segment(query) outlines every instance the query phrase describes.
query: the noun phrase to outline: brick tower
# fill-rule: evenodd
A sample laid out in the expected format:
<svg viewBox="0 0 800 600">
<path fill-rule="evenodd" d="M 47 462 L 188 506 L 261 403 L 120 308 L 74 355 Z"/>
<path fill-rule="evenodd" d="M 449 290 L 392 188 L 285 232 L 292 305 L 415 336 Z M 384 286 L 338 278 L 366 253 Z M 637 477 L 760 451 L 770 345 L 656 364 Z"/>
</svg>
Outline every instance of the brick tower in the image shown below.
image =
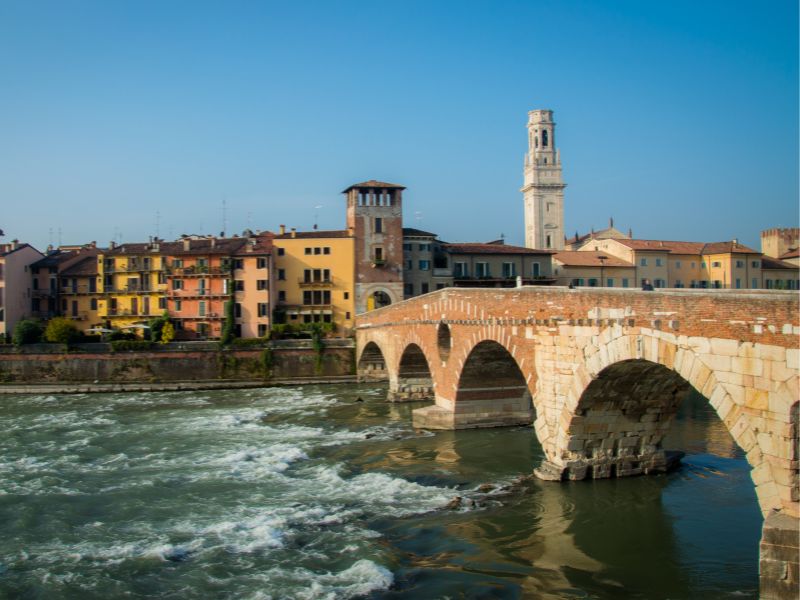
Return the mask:
<svg viewBox="0 0 800 600">
<path fill-rule="evenodd" d="M 355 238 L 355 309 L 357 314 L 403 300 L 403 264 L 402 193 L 405 187 L 400 185 L 371 180 L 348 187 L 344 192 L 347 203 L 347 226 Z"/>
</svg>

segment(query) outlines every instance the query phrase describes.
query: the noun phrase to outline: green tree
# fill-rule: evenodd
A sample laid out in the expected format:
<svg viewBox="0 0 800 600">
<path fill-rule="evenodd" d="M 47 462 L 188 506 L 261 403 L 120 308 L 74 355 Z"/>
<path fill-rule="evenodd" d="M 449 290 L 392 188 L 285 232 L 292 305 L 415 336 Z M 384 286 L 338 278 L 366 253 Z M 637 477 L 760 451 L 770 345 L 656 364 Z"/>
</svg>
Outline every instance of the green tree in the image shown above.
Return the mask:
<svg viewBox="0 0 800 600">
<path fill-rule="evenodd" d="M 149 328 L 150 340 L 153 342 L 160 342 L 162 338 L 164 326 L 169 322 L 169 317 L 166 311 L 161 316 L 150 320 L 148 324 Z"/>
<path fill-rule="evenodd" d="M 234 336 L 234 325 L 235 321 L 234 308 L 234 304 L 233 300 L 228 300 L 225 305 L 225 320 L 221 334 L 220 344 L 224 346 L 229 345 Z"/>
<path fill-rule="evenodd" d="M 170 342 L 174 339 L 175 335 L 175 331 L 174 327 L 170 321 L 167 321 L 163 326 L 161 330 L 160 337 L 160 344 L 166 344 Z"/>
<path fill-rule="evenodd" d="M 47 341 L 53 343 L 57 343 L 68 344 L 78 338 L 80 334 L 71 319 L 64 317 L 55 317 L 49 321 L 43 335 Z"/>
<path fill-rule="evenodd" d="M 21 320 L 14 327 L 12 339 L 14 345 L 19 346 L 26 344 L 36 343 L 40 341 L 43 333 L 41 325 L 38 321 L 32 320 Z"/>
</svg>

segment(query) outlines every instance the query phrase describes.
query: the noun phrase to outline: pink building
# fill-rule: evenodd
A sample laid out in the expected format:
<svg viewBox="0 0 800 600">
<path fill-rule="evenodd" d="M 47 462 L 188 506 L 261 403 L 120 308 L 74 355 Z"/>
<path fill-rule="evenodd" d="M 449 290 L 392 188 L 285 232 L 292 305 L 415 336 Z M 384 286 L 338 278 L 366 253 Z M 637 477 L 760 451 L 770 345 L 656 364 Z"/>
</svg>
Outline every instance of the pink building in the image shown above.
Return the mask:
<svg viewBox="0 0 800 600">
<path fill-rule="evenodd" d="M 30 315 L 31 311 L 31 278 L 30 265 L 44 257 L 40 252 L 28 244 L 21 244 L 15 240 L 8 244 L 0 244 L 0 336 L 10 336 L 17 322 Z"/>
</svg>

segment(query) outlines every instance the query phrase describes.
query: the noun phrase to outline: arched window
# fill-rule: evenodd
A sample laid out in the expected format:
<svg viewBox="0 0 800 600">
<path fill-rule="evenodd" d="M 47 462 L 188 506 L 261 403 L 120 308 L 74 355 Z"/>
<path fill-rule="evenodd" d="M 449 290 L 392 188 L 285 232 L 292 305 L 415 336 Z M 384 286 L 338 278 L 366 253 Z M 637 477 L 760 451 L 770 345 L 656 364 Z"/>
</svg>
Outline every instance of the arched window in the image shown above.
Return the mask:
<svg viewBox="0 0 800 600">
<path fill-rule="evenodd" d="M 535 142 L 535 148 L 538 148 L 539 146 L 539 140 L 538 136 L 535 136 L 534 140 Z"/>
<path fill-rule="evenodd" d="M 543 129 L 542 134 L 542 147 L 547 147 L 548 145 L 548 131 Z"/>
</svg>

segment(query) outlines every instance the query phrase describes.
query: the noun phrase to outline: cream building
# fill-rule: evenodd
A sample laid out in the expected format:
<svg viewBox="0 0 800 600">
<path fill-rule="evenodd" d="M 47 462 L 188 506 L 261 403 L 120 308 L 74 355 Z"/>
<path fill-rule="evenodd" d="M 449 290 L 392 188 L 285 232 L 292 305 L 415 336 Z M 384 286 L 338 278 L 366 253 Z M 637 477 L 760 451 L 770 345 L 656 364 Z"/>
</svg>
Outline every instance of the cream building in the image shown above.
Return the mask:
<svg viewBox="0 0 800 600">
<path fill-rule="evenodd" d="M 10 336 L 17 322 L 31 314 L 31 279 L 30 265 L 44 257 L 41 253 L 32 246 L 14 240 L 8 244 L 0 244 L 0 337 Z"/>
<path fill-rule="evenodd" d="M 528 138 L 529 148 L 524 160 L 524 183 L 521 189 L 524 200 L 525 246 L 529 248 L 560 250 L 564 249 L 564 187 L 560 154 L 555 143 L 555 124 L 552 110 L 539 109 L 528 112 Z"/>
<path fill-rule="evenodd" d="M 632 263 L 621 259 L 607 253 L 596 251 L 562 251 L 553 255 L 553 272 L 557 285 L 571 285 L 577 287 L 617 287 L 628 288 L 637 286 L 636 269 Z"/>
</svg>

